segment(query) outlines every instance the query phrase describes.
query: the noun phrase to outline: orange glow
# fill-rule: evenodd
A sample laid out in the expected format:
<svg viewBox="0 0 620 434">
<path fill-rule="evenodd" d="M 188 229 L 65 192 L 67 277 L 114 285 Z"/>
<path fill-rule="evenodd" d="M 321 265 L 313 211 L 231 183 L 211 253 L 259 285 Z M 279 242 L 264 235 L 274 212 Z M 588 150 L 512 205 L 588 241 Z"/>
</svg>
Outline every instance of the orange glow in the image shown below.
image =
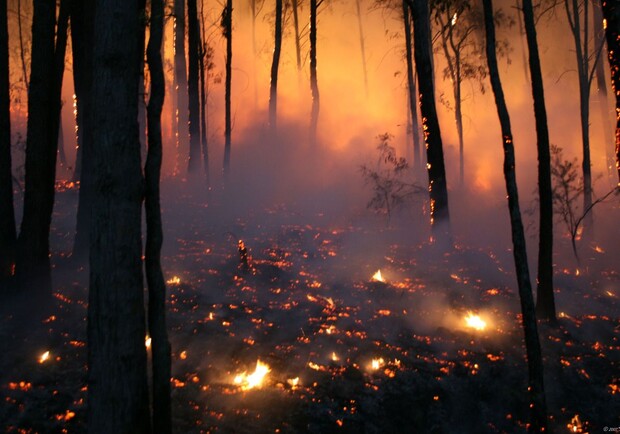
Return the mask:
<svg viewBox="0 0 620 434">
<path fill-rule="evenodd" d="M 45 351 L 44 353 L 39 356 L 38 361 L 41 365 L 50 359 L 50 351 Z"/>
<path fill-rule="evenodd" d="M 267 375 L 271 370 L 268 365 L 263 363 L 259 360 L 257 360 L 255 371 L 251 374 L 247 374 L 246 372 L 236 375 L 233 381 L 236 385 L 240 386 L 242 390 L 246 391 L 255 388 L 261 388 Z"/>
<path fill-rule="evenodd" d="M 478 315 L 470 311 L 464 318 L 466 326 L 474 329 L 480 331 L 484 330 L 487 326 L 487 323 Z"/>
<path fill-rule="evenodd" d="M 372 279 L 374 281 L 381 282 L 385 282 L 385 280 L 383 276 L 382 275 L 381 270 L 376 270 L 378 271 L 373 274 Z"/>
</svg>

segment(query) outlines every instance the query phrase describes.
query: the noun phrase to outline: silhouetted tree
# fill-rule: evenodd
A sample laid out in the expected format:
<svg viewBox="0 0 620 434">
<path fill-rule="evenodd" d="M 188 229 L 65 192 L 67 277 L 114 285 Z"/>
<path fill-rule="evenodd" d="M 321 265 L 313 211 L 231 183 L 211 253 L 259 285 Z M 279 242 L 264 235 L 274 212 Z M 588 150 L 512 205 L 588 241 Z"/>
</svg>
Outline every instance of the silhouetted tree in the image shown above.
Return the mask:
<svg viewBox="0 0 620 434">
<path fill-rule="evenodd" d="M 226 57 L 225 90 L 225 143 L 223 169 L 224 179 L 226 181 L 230 171 L 231 145 L 231 91 L 232 69 L 232 11 L 233 9 L 232 0 L 227 0 L 226 5 L 222 13 L 221 20 L 221 25 L 226 42 Z"/>
<path fill-rule="evenodd" d="M 323 0 L 310 0 L 310 27 L 309 31 L 310 47 L 310 83 L 312 99 L 312 104 L 310 128 L 310 142 L 313 146 L 316 144 L 319 110 L 320 109 L 318 81 L 317 74 L 317 18 L 318 8 Z"/>
<path fill-rule="evenodd" d="M 54 131 L 58 115 L 57 107 L 59 102 L 54 100 L 55 94 L 54 42 L 56 18 L 56 2 L 52 0 L 34 0 L 33 5 L 32 44 L 31 67 L 28 101 L 28 112 L 26 148 L 24 209 L 18 241 L 17 271 L 24 279 L 43 278 L 40 284 L 47 285 L 50 277 L 49 238 L 51 219 L 54 200 L 56 158 L 57 154 L 57 130 Z"/>
<path fill-rule="evenodd" d="M 185 6 L 186 0 L 174 0 L 175 27 L 174 40 L 174 71 L 176 87 L 176 108 L 177 112 L 176 121 L 176 141 L 177 159 L 176 164 L 178 169 L 184 159 L 182 156 L 185 153 L 180 149 L 187 142 L 188 136 L 188 112 L 186 108 L 188 107 L 188 83 L 186 67 L 185 44 Z"/>
<path fill-rule="evenodd" d="M 63 78 L 64 76 L 68 24 L 73 0 L 61 0 L 58 15 L 58 20 L 56 28 L 56 40 L 54 58 L 55 69 L 54 92 L 53 99 L 56 113 L 53 116 L 52 134 L 56 136 L 56 144 L 61 163 L 64 164 L 64 148 L 61 116 L 63 103 L 61 99 Z"/>
<path fill-rule="evenodd" d="M 510 119 L 499 74 L 499 70 L 497 62 L 495 27 L 493 8 L 491 0 L 483 0 L 486 35 L 486 54 L 490 78 L 501 128 L 504 157 L 503 168 L 506 186 L 512 234 L 513 253 L 522 313 L 522 325 L 524 330 L 529 374 L 529 391 L 532 415 L 531 419 L 534 432 L 541 432 L 547 428 L 546 419 L 546 401 L 544 388 L 543 365 L 541 349 L 538 332 L 535 308 L 528 264 L 525 238 L 519 203 L 516 175 L 514 147 Z"/>
<path fill-rule="evenodd" d="M 189 103 L 188 107 L 189 119 L 189 150 L 188 173 L 195 174 L 199 171 L 201 160 L 200 133 L 200 103 L 199 86 L 200 40 L 200 28 L 197 9 L 197 0 L 187 0 L 188 17 L 188 59 L 189 63 L 188 78 L 188 89 Z"/>
<path fill-rule="evenodd" d="M 298 71 L 301 71 L 301 44 L 300 39 L 299 20 L 299 16 L 300 0 L 291 0 L 293 19 L 295 39 L 296 59 L 296 63 Z"/>
<path fill-rule="evenodd" d="M 430 209 L 431 223 L 434 235 L 442 243 L 450 243 L 450 223 L 447 184 L 444 161 L 441 133 L 437 115 L 434 92 L 431 43 L 429 7 L 427 0 L 408 0 L 412 14 L 414 26 L 414 45 L 416 70 L 418 75 L 420 108 L 423 121 L 424 136 L 427 152 L 427 167 L 429 183 Z"/>
<path fill-rule="evenodd" d="M 145 203 L 147 234 L 145 250 L 145 268 L 149 295 L 148 314 L 149 333 L 152 339 L 152 380 L 153 426 L 162 434 L 172 433 L 171 419 L 170 384 L 171 370 L 170 347 L 166 325 L 166 289 L 160 260 L 163 237 L 160 203 L 160 177 L 162 158 L 161 114 L 165 95 L 165 81 L 161 53 L 163 30 L 164 0 L 151 0 L 150 34 L 147 49 L 147 60 L 151 78 L 151 91 L 147 109 L 148 135 L 148 148 L 145 169 Z"/>
<path fill-rule="evenodd" d="M 532 2 L 531 0 L 523 0 L 523 13 L 529 56 L 529 66 L 532 85 L 537 140 L 538 166 L 539 216 L 539 239 L 537 293 L 537 313 L 540 318 L 555 321 L 556 315 L 553 287 L 553 264 L 552 260 L 553 244 L 553 206 L 550 161 L 550 146 L 547 119 L 544 96 L 544 91 Z"/>
<path fill-rule="evenodd" d="M 361 57 L 362 63 L 363 72 L 364 88 L 367 97 L 368 95 L 368 78 L 366 62 L 365 43 L 364 33 L 363 28 L 362 22 L 361 5 L 361 0 L 356 0 L 356 13 L 358 25 L 359 36 Z"/>
<path fill-rule="evenodd" d="M 616 109 L 615 145 L 616 161 L 616 168 L 618 175 L 619 185 L 620 187 L 620 5 L 616 2 L 612 0 L 603 0 L 602 4 L 604 17 L 606 22 L 606 27 L 605 31 L 607 44 L 608 59 L 611 71 L 611 76 L 612 88 L 616 97 L 615 105 Z"/>
<path fill-rule="evenodd" d="M 282 0 L 276 0 L 275 7 L 275 18 L 274 41 L 274 49 L 271 68 L 270 97 L 269 100 L 269 123 L 272 131 L 275 131 L 277 119 L 277 91 L 278 73 L 282 41 L 282 24 L 283 18 L 282 14 L 283 4 Z"/>
<path fill-rule="evenodd" d="M 102 0 L 97 2 L 93 32 L 93 59 L 92 102 L 97 101 L 97 109 L 92 112 L 93 138 L 93 160 L 94 198 L 92 209 L 88 319 L 88 433 L 150 433 L 149 403 L 146 371 L 145 320 L 143 289 L 141 231 L 141 209 L 143 194 L 143 178 L 141 172 L 138 114 L 139 66 L 143 56 L 139 51 L 141 22 L 144 12 L 138 9 L 138 0 Z"/>
<path fill-rule="evenodd" d="M 200 11 L 201 21 L 200 60 L 199 64 L 200 82 L 200 88 L 201 136 L 201 147 L 203 159 L 203 165 L 205 176 L 207 191 L 211 189 L 208 145 L 207 126 L 207 108 L 208 88 L 211 70 L 214 68 L 213 57 L 213 50 L 207 41 L 205 34 L 205 20 L 203 7 L 202 6 Z"/>
<path fill-rule="evenodd" d="M 411 29 L 411 15 L 408 4 L 408 0 L 402 0 L 402 7 L 406 52 L 407 73 L 409 105 L 411 116 L 411 130 L 413 138 L 413 167 L 416 173 L 421 165 L 420 135 L 419 131 L 415 75 L 413 61 L 413 55 Z"/>
<path fill-rule="evenodd" d="M 15 255 L 16 231 L 13 198 L 11 151 L 9 76 L 8 24 L 7 19 L 7 0 L 0 0 L 0 282 L 13 274 Z"/>
</svg>

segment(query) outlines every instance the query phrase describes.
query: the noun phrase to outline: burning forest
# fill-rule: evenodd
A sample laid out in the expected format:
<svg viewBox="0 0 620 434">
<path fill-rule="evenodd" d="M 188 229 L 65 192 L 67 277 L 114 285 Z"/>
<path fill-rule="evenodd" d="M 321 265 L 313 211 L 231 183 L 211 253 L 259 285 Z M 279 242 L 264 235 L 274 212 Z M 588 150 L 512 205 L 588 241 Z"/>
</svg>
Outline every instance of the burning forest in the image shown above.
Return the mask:
<svg viewBox="0 0 620 434">
<path fill-rule="evenodd" d="M 51 4 L 0 0 L 0 431 L 8 433 L 427 433 L 614 432 L 620 430 L 620 194 L 619 113 L 618 6 L 605 0 L 548 5 L 519 0 L 514 7 L 484 1 L 262 1 L 234 2 L 105 0 Z"/>
</svg>

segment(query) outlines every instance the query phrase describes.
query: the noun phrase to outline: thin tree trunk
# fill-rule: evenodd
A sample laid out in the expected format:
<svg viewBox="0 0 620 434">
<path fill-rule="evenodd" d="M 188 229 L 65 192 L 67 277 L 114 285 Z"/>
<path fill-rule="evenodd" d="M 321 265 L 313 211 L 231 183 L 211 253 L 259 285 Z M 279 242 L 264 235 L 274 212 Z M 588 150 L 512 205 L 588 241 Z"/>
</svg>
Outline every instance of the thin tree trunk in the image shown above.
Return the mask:
<svg viewBox="0 0 620 434">
<path fill-rule="evenodd" d="M 59 116 L 60 117 L 59 122 L 58 136 L 57 140 L 58 140 L 57 144 L 58 148 L 58 158 L 61 166 L 66 167 L 67 163 L 65 150 L 64 129 L 62 119 L 62 108 L 63 104 L 61 104 L 61 108 Z"/>
<path fill-rule="evenodd" d="M 147 60 L 151 78 L 151 90 L 147 111 L 148 133 L 148 150 L 145 168 L 145 203 L 147 234 L 145 250 L 145 266 L 149 297 L 148 314 L 149 333 L 152 339 L 152 347 L 153 384 L 152 388 L 153 418 L 153 426 L 157 428 L 157 433 L 168 434 L 172 433 L 170 388 L 171 366 L 171 353 L 166 324 L 166 289 L 160 260 L 163 237 L 160 203 L 160 177 L 162 158 L 161 116 L 165 93 L 165 82 L 161 52 L 163 29 L 164 0 L 151 0 L 151 8 L 150 35 L 147 50 Z"/>
<path fill-rule="evenodd" d="M 547 427 L 546 401 L 544 388 L 543 363 L 537 325 L 536 315 L 527 257 L 526 244 L 519 203 L 515 164 L 515 155 L 510 120 L 499 75 L 499 69 L 497 63 L 495 29 L 492 4 L 492 0 L 483 0 L 486 35 L 486 51 L 491 83 L 494 95 L 501 127 L 504 156 L 504 163 L 503 167 L 507 193 L 512 233 L 513 250 L 522 314 L 522 325 L 524 330 L 529 374 L 529 389 L 532 426 L 534 432 L 546 431 Z"/>
<path fill-rule="evenodd" d="M 89 238 L 93 197 L 93 177 L 92 172 L 93 132 L 91 102 L 92 66 L 92 48 L 95 2 L 91 0 L 74 2 L 71 14 L 71 30 L 73 54 L 73 62 L 74 84 L 77 99 L 76 103 L 78 123 L 78 146 L 74 178 L 78 174 L 80 183 L 77 214 L 76 232 L 73 249 L 73 256 L 81 259 L 87 257 L 89 246 Z"/>
<path fill-rule="evenodd" d="M 309 33 L 310 43 L 310 81 L 312 100 L 312 104 L 310 128 L 310 145 L 316 145 L 317 137 L 318 119 L 320 107 L 320 100 L 317 75 L 317 16 L 318 2 L 323 0 L 310 0 L 310 29 Z"/>
<path fill-rule="evenodd" d="M 138 0 L 101 0 L 97 5 L 93 33 L 93 64 L 92 101 L 97 101 L 97 110 L 92 113 L 93 135 L 93 169 L 95 199 L 93 203 L 90 254 L 90 278 L 88 316 L 88 432 L 93 434 L 122 433 L 146 434 L 151 432 L 147 379 L 147 360 L 144 340 L 146 335 L 141 254 L 141 209 L 143 194 L 143 179 L 141 174 L 138 117 L 139 66 L 142 54 L 138 51 L 140 31 Z"/>
<path fill-rule="evenodd" d="M 198 84 L 199 86 L 199 64 L 200 60 L 199 56 L 200 44 L 199 24 L 196 0 L 187 0 L 188 16 L 188 54 L 189 66 L 188 83 L 189 103 L 188 107 L 189 119 L 189 136 L 190 142 L 189 151 L 188 172 L 191 174 L 197 174 L 200 168 L 201 160 L 200 135 L 200 98 Z"/>
<path fill-rule="evenodd" d="M 175 173 L 178 173 L 179 167 L 184 166 L 185 159 L 183 149 L 188 140 L 188 120 L 186 107 L 188 107 L 188 86 L 185 51 L 185 4 L 186 0 L 174 0 L 175 26 L 174 53 L 174 69 L 176 84 L 176 99 L 177 103 L 176 112 L 176 152 L 177 156 Z"/>
<path fill-rule="evenodd" d="M 205 34 L 205 20 L 203 8 L 202 6 L 200 11 L 201 19 L 201 32 L 199 69 L 200 75 L 200 101 L 201 123 L 201 146 L 203 158 L 203 165 L 207 190 L 208 192 L 211 188 L 209 163 L 208 142 L 208 125 L 207 118 L 208 114 L 207 107 L 208 102 L 207 99 L 208 95 L 207 91 L 209 70 L 211 60 Z M 205 69 L 205 62 L 207 65 Z"/>
<path fill-rule="evenodd" d="M 427 0 L 409 0 L 414 23 L 414 35 L 415 61 L 418 78 L 420 97 L 420 107 L 427 152 L 431 223 L 434 237 L 444 245 L 451 244 L 451 236 L 447 184 L 440 127 L 438 120 L 434 95 L 431 44 L 429 6 Z"/>
<path fill-rule="evenodd" d="M 610 119 L 610 114 L 605 69 L 605 65 L 602 59 L 598 59 L 596 63 L 596 76 L 598 103 L 600 116 L 602 124 L 603 143 L 605 158 L 605 166 L 610 178 L 615 176 L 612 169 L 614 165 L 613 146 L 609 145 L 613 143 L 612 133 L 613 129 Z M 601 0 L 595 0 L 593 8 L 593 23 L 594 47 L 601 47 L 601 56 L 604 51 L 602 50 L 605 39 L 605 32 L 603 28 L 603 18 Z"/>
<path fill-rule="evenodd" d="M 56 44 L 54 57 L 55 67 L 55 79 L 53 100 L 57 103 L 56 114 L 54 118 L 55 123 L 52 132 L 56 138 L 57 151 L 60 158 L 60 162 L 64 165 L 66 161 L 64 150 L 64 139 L 62 125 L 62 108 L 63 104 L 61 99 L 63 78 L 64 76 L 68 24 L 73 0 L 61 0 L 58 18 L 56 37 Z"/>
<path fill-rule="evenodd" d="M 22 27 L 21 6 L 21 0 L 17 0 L 17 11 L 18 27 L 20 47 L 20 53 L 22 70 L 25 89 L 29 89 L 29 81 L 27 73 L 27 69 L 26 65 L 24 48 Z"/>
<path fill-rule="evenodd" d="M 618 176 L 618 186 L 620 186 L 620 5 L 613 1 L 608 0 L 603 2 L 603 15 L 606 21 L 607 26 L 605 31 L 607 44 L 608 59 L 610 67 L 612 88 L 616 98 L 615 104 L 616 112 L 615 147 L 616 168 Z"/>
<path fill-rule="evenodd" d="M 465 183 L 464 162 L 464 141 L 463 132 L 462 109 L 461 83 L 460 62 L 459 58 L 457 55 L 456 66 L 456 80 L 454 86 L 455 90 L 454 94 L 455 98 L 455 119 L 459 144 L 459 182 L 462 187 Z"/>
<path fill-rule="evenodd" d="M 0 284 L 6 278 L 12 276 L 14 271 L 16 236 L 16 230 L 13 199 L 13 182 L 12 173 L 11 150 L 9 76 L 8 24 L 7 19 L 7 0 L 0 0 Z"/>
<path fill-rule="evenodd" d="M 224 182 L 227 182 L 230 170 L 231 148 L 231 98 L 232 60 L 232 11 L 233 9 L 232 0 L 227 0 L 224 12 L 222 16 L 222 23 L 225 35 L 227 41 L 226 46 L 226 62 L 225 93 L 225 143 L 223 167 Z"/>
<path fill-rule="evenodd" d="M 271 68 L 270 97 L 269 102 L 269 122 L 272 133 L 275 133 L 276 129 L 277 115 L 277 91 L 278 73 L 282 41 L 282 0 L 276 0 L 275 9 L 275 19 L 274 42 L 274 49 Z"/>
<path fill-rule="evenodd" d="M 531 0 L 523 0 L 523 14 L 529 53 L 529 63 L 533 97 L 537 140 L 538 164 L 538 183 L 540 212 L 539 217 L 539 235 L 537 303 L 536 309 L 538 318 L 556 321 L 556 314 L 553 290 L 553 263 L 552 259 L 553 247 L 553 216 L 550 159 L 550 148 L 547 119 L 544 96 L 544 90 L 537 41 L 532 2 Z"/>
<path fill-rule="evenodd" d="M 295 41 L 296 55 L 296 62 L 298 71 L 301 71 L 301 45 L 300 41 L 299 20 L 298 12 L 299 4 L 299 0 L 292 0 L 292 4 L 294 24 Z"/>
<path fill-rule="evenodd" d="M 368 96 L 368 78 L 366 62 L 365 41 L 362 22 L 361 11 L 361 6 L 360 4 L 361 0 L 356 0 L 356 12 L 358 25 L 361 56 L 363 71 L 364 87 L 365 91 L 365 95 Z"/>
<path fill-rule="evenodd" d="M 413 141 L 413 168 L 416 173 L 420 170 L 421 165 L 420 150 L 420 139 L 417 110 L 416 89 L 415 74 L 413 64 L 413 55 L 411 31 L 411 16 L 408 4 L 408 0 L 403 0 L 402 2 L 405 39 L 407 63 L 407 72 L 408 88 L 409 104 L 411 116 L 411 121 Z"/>
<path fill-rule="evenodd" d="M 31 69 L 28 104 L 27 140 L 25 170 L 24 210 L 18 242 L 17 270 L 21 277 L 28 280 L 41 278 L 42 285 L 48 285 L 50 281 L 49 235 L 54 198 L 55 171 L 57 151 L 57 132 L 54 128 L 58 118 L 57 103 L 55 99 L 54 42 L 56 15 L 56 4 L 54 0 L 34 0 L 33 5 L 32 50 Z"/>
</svg>

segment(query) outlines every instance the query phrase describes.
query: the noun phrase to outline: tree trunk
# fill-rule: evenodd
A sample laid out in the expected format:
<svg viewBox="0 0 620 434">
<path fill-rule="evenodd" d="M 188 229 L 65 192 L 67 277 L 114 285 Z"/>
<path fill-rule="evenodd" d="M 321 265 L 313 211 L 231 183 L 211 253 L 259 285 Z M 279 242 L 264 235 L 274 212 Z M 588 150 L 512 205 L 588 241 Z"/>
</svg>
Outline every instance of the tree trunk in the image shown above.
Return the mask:
<svg viewBox="0 0 620 434">
<path fill-rule="evenodd" d="M 403 0 L 402 4 L 403 12 L 404 28 L 406 49 L 407 65 L 407 73 L 409 104 L 411 116 L 411 121 L 413 141 L 413 167 L 416 174 L 420 169 L 421 165 L 420 140 L 418 120 L 417 109 L 415 76 L 413 64 L 413 54 L 411 32 L 411 16 L 408 4 L 408 0 Z"/>
<path fill-rule="evenodd" d="M 15 214 L 14 216 L 11 152 L 9 76 L 8 24 L 7 19 L 7 0 L 0 0 L 0 284 L 6 278 L 12 276 L 14 271 L 16 237 Z"/>
<path fill-rule="evenodd" d="M 79 174 L 80 185 L 77 214 L 76 232 L 73 249 L 73 257 L 81 259 L 87 257 L 89 246 L 89 241 L 94 185 L 93 186 L 92 155 L 93 151 L 91 98 L 92 70 L 92 48 L 95 2 L 91 0 L 74 2 L 71 14 L 71 30 L 73 54 L 73 68 L 78 124 L 78 150 L 76 160 L 75 174 Z"/>
<path fill-rule="evenodd" d="M 227 182 L 230 170 L 231 146 L 231 104 L 232 54 L 232 0 L 227 0 L 226 6 L 222 16 L 222 25 L 224 29 L 224 35 L 227 41 L 226 46 L 226 62 L 225 93 L 225 143 L 223 169 L 224 182 Z"/>
<path fill-rule="evenodd" d="M 208 146 L 208 130 L 207 113 L 208 103 L 207 99 L 208 95 L 207 90 L 211 60 L 208 46 L 206 41 L 205 30 L 205 20 L 202 6 L 201 9 L 201 32 L 199 69 L 200 75 L 200 88 L 201 136 L 201 145 L 203 160 L 203 164 L 205 176 L 207 191 L 211 190 Z"/>
<path fill-rule="evenodd" d="M 57 132 L 54 128 L 58 118 L 57 106 L 59 102 L 55 100 L 54 44 L 56 13 L 56 2 L 52 0 L 35 0 L 33 4 L 32 47 L 28 109 L 24 210 L 18 242 L 17 272 L 26 280 L 42 278 L 42 284 L 48 284 L 50 279 L 49 236 L 54 197 L 56 156 L 57 152 Z"/>
<path fill-rule="evenodd" d="M 147 49 L 147 60 L 151 78 L 151 90 L 147 111 L 148 133 L 148 150 L 145 168 L 145 203 L 147 234 L 145 250 L 145 266 L 149 297 L 148 314 L 149 333 L 152 339 L 153 393 L 153 426 L 157 428 L 157 433 L 166 434 L 172 433 L 171 418 L 170 383 L 171 371 L 170 347 L 166 325 L 166 308 L 165 304 L 166 290 L 160 259 L 163 239 L 159 190 L 162 154 L 161 114 L 165 95 L 165 82 L 161 52 L 163 30 L 164 0 L 151 0 L 150 38 Z"/>
<path fill-rule="evenodd" d="M 461 88 L 462 82 L 460 68 L 461 66 L 459 57 L 457 54 L 456 61 L 456 79 L 454 85 L 455 111 L 455 119 L 459 144 L 459 182 L 462 187 L 465 183 L 464 168 L 464 141 L 463 132 L 462 109 L 462 103 Z"/>
<path fill-rule="evenodd" d="M 282 41 L 282 0 L 276 0 L 275 13 L 274 49 L 271 70 L 270 94 L 269 105 L 269 123 L 273 134 L 276 130 L 277 114 L 277 91 L 278 73 Z"/>
<path fill-rule="evenodd" d="M 188 55 L 189 63 L 188 86 L 189 103 L 188 107 L 189 111 L 189 141 L 190 139 L 188 170 L 189 174 L 198 174 L 201 162 L 200 135 L 200 99 L 198 86 L 199 78 L 199 54 L 200 46 L 199 25 L 196 0 L 187 0 L 188 16 Z"/>
<path fill-rule="evenodd" d="M 534 432 L 547 431 L 546 401 L 544 388 L 543 363 L 537 325 L 536 315 L 527 257 L 526 244 L 519 203 L 515 164 L 515 155 L 510 120 L 499 75 L 496 52 L 496 42 L 492 0 L 483 0 L 486 35 L 486 51 L 491 83 L 494 95 L 501 127 L 504 156 L 504 163 L 503 167 L 508 199 L 508 205 L 512 232 L 513 252 L 522 313 L 522 325 L 524 330 L 529 374 L 529 389 L 532 426 Z"/>
<path fill-rule="evenodd" d="M 427 152 L 431 223 L 434 237 L 442 244 L 446 245 L 451 243 L 451 234 L 448 201 L 448 195 L 441 134 L 435 103 L 433 78 L 429 8 L 428 2 L 424 0 L 409 0 L 414 24 L 414 37 L 415 61 L 418 78 L 420 97 L 420 107 Z"/>
<path fill-rule="evenodd" d="M 361 56 L 363 71 L 364 87 L 365 91 L 365 95 L 368 96 L 368 82 L 366 61 L 365 46 L 365 41 L 362 22 L 361 9 L 360 0 L 356 0 L 356 12 L 358 25 L 360 46 Z"/>
<path fill-rule="evenodd" d="M 138 112 L 139 67 L 142 53 L 138 52 L 142 12 L 138 10 L 138 0 L 102 0 L 97 3 L 93 33 L 93 62 L 92 101 L 97 101 L 97 110 L 92 113 L 93 137 L 93 159 L 94 199 L 92 207 L 92 220 L 90 254 L 90 280 L 88 314 L 88 432 L 93 434 L 102 433 L 150 433 L 149 406 L 146 369 L 145 320 L 141 254 L 141 205 L 143 194 L 143 179 L 141 174 Z"/>
<path fill-rule="evenodd" d="M 174 71 L 177 91 L 176 94 L 177 105 L 176 110 L 176 162 L 177 168 L 175 174 L 185 161 L 183 149 L 188 140 L 188 120 L 186 107 L 188 107 L 188 84 L 185 51 L 185 4 L 186 0 L 174 0 L 175 26 L 174 49 Z"/>
<path fill-rule="evenodd" d="M 301 71 L 301 47 L 299 25 L 299 19 L 298 12 L 299 4 L 298 0 L 292 0 L 292 8 L 294 23 L 295 42 L 296 54 L 296 62 L 298 71 Z"/>
<path fill-rule="evenodd" d="M 610 67 L 612 88 L 616 97 L 615 105 L 616 111 L 615 146 L 616 169 L 618 177 L 618 184 L 620 187 L 620 5 L 611 0 L 603 0 L 603 15 L 607 24 L 605 33 L 607 44 L 608 59 Z"/>
<path fill-rule="evenodd" d="M 29 81 L 27 73 L 27 69 L 26 65 L 24 48 L 22 27 L 21 4 L 21 0 L 17 0 L 17 13 L 18 27 L 20 47 L 20 54 L 24 85 L 27 90 L 29 87 Z"/>
<path fill-rule="evenodd" d="M 56 37 L 56 43 L 54 56 L 55 70 L 55 78 L 53 99 L 56 105 L 56 112 L 53 119 L 54 123 L 52 133 L 56 139 L 56 145 L 61 164 L 65 163 L 63 132 L 62 127 L 62 88 L 65 66 L 65 61 L 67 41 L 67 32 L 70 13 L 72 6 L 73 0 L 61 0 L 58 18 Z"/>
<path fill-rule="evenodd" d="M 312 146 L 316 145 L 317 136 L 318 120 L 320 105 L 319 98 L 320 100 L 317 75 L 317 16 L 318 0 L 310 0 L 310 27 L 309 31 L 310 45 L 310 81 L 312 100 L 312 104 L 310 128 L 310 142 Z"/>
<path fill-rule="evenodd" d="M 532 92 L 533 96 L 537 139 L 538 163 L 538 181 L 540 213 L 539 218 L 539 241 L 537 303 L 537 314 L 539 318 L 555 321 L 556 317 L 555 304 L 553 290 L 553 264 L 552 260 L 553 244 L 553 217 L 552 194 L 550 160 L 550 149 L 547 120 L 544 96 L 544 90 L 537 41 L 532 2 L 531 0 L 523 0 L 523 14 L 529 54 L 530 75 L 532 79 Z"/>
</svg>

